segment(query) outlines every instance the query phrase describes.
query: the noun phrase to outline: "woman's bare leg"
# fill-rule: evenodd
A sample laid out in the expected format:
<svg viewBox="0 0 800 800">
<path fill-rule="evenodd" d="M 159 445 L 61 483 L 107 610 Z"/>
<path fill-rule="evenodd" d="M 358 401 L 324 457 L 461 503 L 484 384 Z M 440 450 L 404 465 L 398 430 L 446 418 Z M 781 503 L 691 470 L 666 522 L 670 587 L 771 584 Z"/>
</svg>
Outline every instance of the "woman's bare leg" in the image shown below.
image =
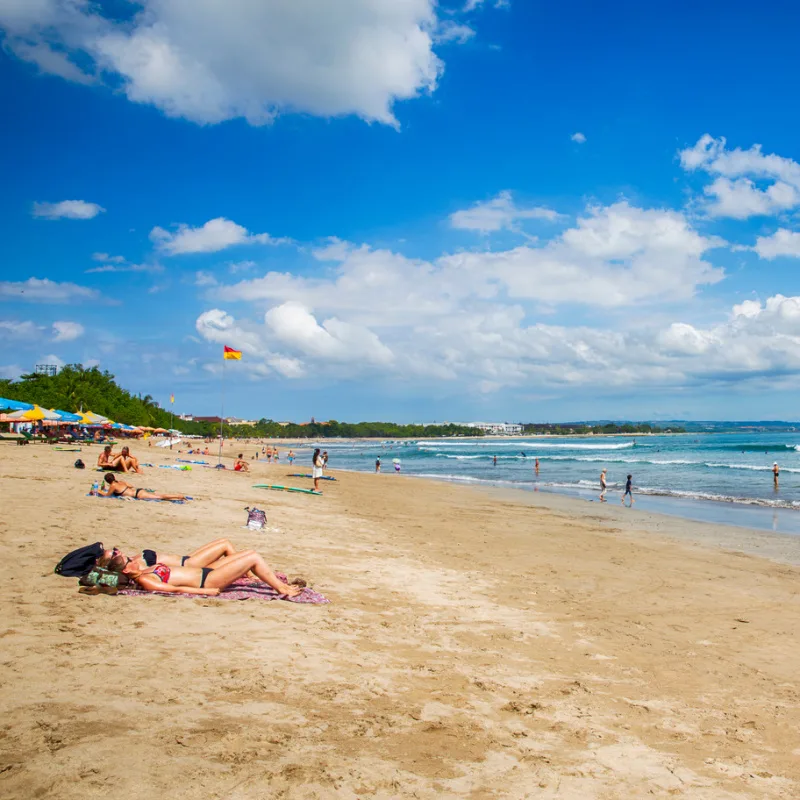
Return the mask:
<svg viewBox="0 0 800 800">
<path fill-rule="evenodd" d="M 186 561 L 186 564 L 193 567 L 207 567 L 222 564 L 224 559 L 236 554 L 237 552 L 233 545 L 226 539 L 218 539 L 203 546 L 192 553 Z"/>
<path fill-rule="evenodd" d="M 295 596 L 301 593 L 302 589 L 296 586 L 291 586 L 280 581 L 261 556 L 252 550 L 243 551 L 228 559 L 221 566 L 216 568 L 208 575 L 205 585 L 210 588 L 225 588 L 238 578 L 243 576 L 252 570 L 258 579 L 266 583 L 281 594 L 289 596 Z"/>
<path fill-rule="evenodd" d="M 181 494 L 169 494 L 150 492 L 142 489 L 137 499 L 142 500 L 155 500 L 178 501 L 182 501 L 187 498 Z"/>
</svg>

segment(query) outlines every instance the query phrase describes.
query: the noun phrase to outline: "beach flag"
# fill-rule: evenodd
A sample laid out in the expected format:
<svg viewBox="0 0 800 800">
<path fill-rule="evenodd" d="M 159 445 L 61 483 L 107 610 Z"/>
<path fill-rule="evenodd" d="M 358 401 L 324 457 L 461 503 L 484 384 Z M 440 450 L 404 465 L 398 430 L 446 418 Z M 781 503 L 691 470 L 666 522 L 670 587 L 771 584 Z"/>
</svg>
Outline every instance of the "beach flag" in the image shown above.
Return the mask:
<svg viewBox="0 0 800 800">
<path fill-rule="evenodd" d="M 234 349 L 224 345 L 224 352 L 223 357 L 227 360 L 241 360 L 242 356 L 242 352 Z"/>
<path fill-rule="evenodd" d="M 173 404 L 174 404 L 175 399 L 174 394 L 171 394 L 170 397 L 170 403 Z"/>
</svg>

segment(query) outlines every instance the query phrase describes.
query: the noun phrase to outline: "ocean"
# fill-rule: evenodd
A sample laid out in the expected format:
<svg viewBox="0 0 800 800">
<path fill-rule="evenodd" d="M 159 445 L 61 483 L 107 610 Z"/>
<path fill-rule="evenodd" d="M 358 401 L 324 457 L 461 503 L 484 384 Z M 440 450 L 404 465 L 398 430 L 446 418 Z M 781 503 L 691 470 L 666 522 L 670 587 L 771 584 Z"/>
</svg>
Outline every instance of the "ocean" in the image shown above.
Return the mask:
<svg viewBox="0 0 800 800">
<path fill-rule="evenodd" d="M 381 456 L 383 473 L 394 472 L 393 459 L 399 459 L 402 475 L 533 491 L 559 492 L 591 500 L 598 499 L 600 469 L 607 468 L 608 501 L 618 503 L 628 474 L 632 475 L 637 508 L 714 522 L 800 534 L 800 433 L 738 433 L 613 437 L 433 439 L 410 442 L 341 443 L 321 442 L 316 445 L 328 450 L 331 468 L 374 472 L 375 458 Z M 780 464 L 779 488 L 773 487 L 772 462 Z M 533 468 L 538 457 L 540 466 L 538 476 Z"/>
</svg>

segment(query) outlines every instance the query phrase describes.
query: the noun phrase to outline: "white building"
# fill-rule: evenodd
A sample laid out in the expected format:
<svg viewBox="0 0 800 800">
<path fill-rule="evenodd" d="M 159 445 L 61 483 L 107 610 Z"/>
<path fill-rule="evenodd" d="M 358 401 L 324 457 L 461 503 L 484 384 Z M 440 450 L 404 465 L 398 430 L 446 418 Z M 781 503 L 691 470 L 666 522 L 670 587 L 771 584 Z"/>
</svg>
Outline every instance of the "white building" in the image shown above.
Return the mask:
<svg viewBox="0 0 800 800">
<path fill-rule="evenodd" d="M 491 435 L 521 435 L 523 432 L 523 426 L 517 423 L 497 422 L 473 422 L 469 423 L 465 423 L 466 426 L 479 429 Z"/>
</svg>

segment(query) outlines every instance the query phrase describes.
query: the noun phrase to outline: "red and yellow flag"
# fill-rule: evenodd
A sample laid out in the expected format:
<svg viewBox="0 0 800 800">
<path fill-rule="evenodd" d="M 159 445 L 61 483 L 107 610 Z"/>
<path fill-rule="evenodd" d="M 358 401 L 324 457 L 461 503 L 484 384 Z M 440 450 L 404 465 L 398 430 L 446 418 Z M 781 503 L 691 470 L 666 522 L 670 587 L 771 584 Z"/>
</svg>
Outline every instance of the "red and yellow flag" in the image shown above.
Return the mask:
<svg viewBox="0 0 800 800">
<path fill-rule="evenodd" d="M 174 394 L 171 394 L 170 397 L 170 403 L 173 404 L 174 404 L 175 399 Z"/>
<path fill-rule="evenodd" d="M 241 360 L 242 356 L 242 352 L 234 349 L 224 345 L 224 352 L 223 356 L 225 360 Z"/>
</svg>

